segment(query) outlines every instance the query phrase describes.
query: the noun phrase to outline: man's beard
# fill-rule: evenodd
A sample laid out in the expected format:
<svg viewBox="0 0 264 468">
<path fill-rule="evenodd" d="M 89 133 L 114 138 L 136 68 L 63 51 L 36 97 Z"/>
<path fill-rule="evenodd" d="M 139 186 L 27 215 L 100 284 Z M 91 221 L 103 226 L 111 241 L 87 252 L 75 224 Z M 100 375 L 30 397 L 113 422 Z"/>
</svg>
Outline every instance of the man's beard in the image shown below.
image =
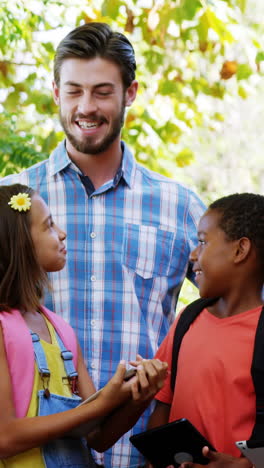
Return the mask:
<svg viewBox="0 0 264 468">
<path fill-rule="evenodd" d="M 125 105 L 123 101 L 121 109 L 119 113 L 113 121 L 110 133 L 97 143 L 93 143 L 93 136 L 88 136 L 82 140 L 77 138 L 69 131 L 68 124 L 65 117 L 61 113 L 61 108 L 60 111 L 60 121 L 66 135 L 68 139 L 74 148 L 79 152 L 85 154 L 91 154 L 95 155 L 105 151 L 114 141 L 120 133 L 124 123 Z M 83 119 L 87 118 L 87 116 L 79 114 L 74 115 L 74 119 L 78 117 Z M 98 121 L 98 117 L 94 116 L 94 121 Z M 89 116 L 91 121 L 93 118 Z M 100 119 L 104 121 L 106 119 Z"/>
</svg>

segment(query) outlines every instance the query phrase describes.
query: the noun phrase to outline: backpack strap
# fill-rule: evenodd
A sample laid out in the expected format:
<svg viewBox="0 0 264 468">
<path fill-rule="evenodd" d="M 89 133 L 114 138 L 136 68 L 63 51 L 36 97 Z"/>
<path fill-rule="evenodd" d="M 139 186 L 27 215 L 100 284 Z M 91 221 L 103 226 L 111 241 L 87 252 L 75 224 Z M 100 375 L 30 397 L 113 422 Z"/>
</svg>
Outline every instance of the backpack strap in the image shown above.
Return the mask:
<svg viewBox="0 0 264 468">
<path fill-rule="evenodd" d="M 178 356 L 182 340 L 185 334 L 188 330 L 190 326 L 203 309 L 209 306 L 214 304 L 219 298 L 199 298 L 187 306 L 180 315 L 179 320 L 175 329 L 173 344 L 172 352 L 171 375 L 171 386 L 172 392 L 174 391 L 177 369 Z M 264 349 L 264 341 L 263 343 L 263 351 Z"/>
<path fill-rule="evenodd" d="M 255 423 L 250 439 L 259 440 L 264 440 L 264 308 L 263 306 L 258 323 L 256 331 L 254 347 L 252 364 L 251 369 L 251 373 L 254 385 L 255 392 L 256 398 L 256 418 Z"/>
</svg>

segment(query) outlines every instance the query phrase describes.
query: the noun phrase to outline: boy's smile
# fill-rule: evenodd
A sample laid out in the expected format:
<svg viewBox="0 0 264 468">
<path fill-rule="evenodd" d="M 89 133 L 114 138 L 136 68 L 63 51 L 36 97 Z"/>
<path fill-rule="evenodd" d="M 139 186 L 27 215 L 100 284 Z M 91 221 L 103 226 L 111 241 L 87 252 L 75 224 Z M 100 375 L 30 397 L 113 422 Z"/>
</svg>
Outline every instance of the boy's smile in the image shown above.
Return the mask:
<svg viewBox="0 0 264 468">
<path fill-rule="evenodd" d="M 198 237 L 199 245 L 191 252 L 190 259 L 193 263 L 193 270 L 195 273 L 195 279 L 197 283 L 201 297 L 215 297 L 220 295 L 229 289 L 232 268 L 234 255 L 234 250 L 236 241 L 232 241 L 228 239 L 225 233 L 219 226 L 220 214 L 215 210 L 208 209 L 200 221 L 198 228 Z"/>
</svg>

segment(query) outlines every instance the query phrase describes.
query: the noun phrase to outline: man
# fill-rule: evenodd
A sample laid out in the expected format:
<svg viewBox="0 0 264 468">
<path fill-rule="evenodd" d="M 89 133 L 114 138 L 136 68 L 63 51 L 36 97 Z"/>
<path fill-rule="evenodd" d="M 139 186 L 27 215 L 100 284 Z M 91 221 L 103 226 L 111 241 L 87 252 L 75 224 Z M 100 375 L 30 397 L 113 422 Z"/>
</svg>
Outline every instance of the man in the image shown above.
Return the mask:
<svg viewBox="0 0 264 468">
<path fill-rule="evenodd" d="M 196 242 L 196 226 L 205 207 L 194 193 L 177 183 L 138 165 L 126 145 L 119 139 L 126 109 L 135 99 L 138 86 L 135 76 L 136 66 L 133 47 L 124 35 L 114 32 L 104 23 L 89 23 L 77 28 L 68 34 L 59 45 L 55 57 L 53 90 L 55 102 L 59 105 L 61 123 L 66 135 L 65 141 L 58 145 L 48 160 L 40 163 L 17 175 L 5 178 L 2 183 L 6 184 L 19 180 L 36 189 L 48 203 L 55 220 L 67 233 L 67 264 L 62 272 L 52 274 L 52 296 L 46 298 L 46 304 L 71 323 L 77 333 L 89 371 L 97 388 L 102 387 L 108 381 L 120 359 L 135 360 L 137 353 L 146 358 L 152 358 L 174 318 L 177 297 L 184 278 L 188 272 L 189 254 Z M 130 431 L 110 450 L 105 453 L 103 461 L 96 453 L 97 462 L 107 467 L 119 468 L 134 467 L 144 463 L 129 441 Z M 139 432 L 145 429 L 149 412 L 135 426 L 134 431 Z"/>
</svg>

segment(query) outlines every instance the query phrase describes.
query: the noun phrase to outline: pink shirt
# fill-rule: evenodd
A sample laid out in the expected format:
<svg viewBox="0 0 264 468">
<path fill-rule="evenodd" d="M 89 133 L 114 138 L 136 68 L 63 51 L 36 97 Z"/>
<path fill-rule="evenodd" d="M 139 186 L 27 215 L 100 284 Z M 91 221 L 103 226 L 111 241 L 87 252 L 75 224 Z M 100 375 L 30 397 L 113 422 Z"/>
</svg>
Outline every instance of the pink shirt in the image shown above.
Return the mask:
<svg viewBox="0 0 264 468">
<path fill-rule="evenodd" d="M 29 329 L 20 312 L 14 309 L 10 312 L 0 312 L 0 320 L 3 332 L 4 342 L 10 374 L 13 392 L 13 399 L 17 417 L 22 417 L 26 416 L 31 397 L 34 378 L 34 353 L 32 341 Z M 77 342 L 75 334 L 72 328 L 60 317 L 43 306 L 42 311 L 54 327 L 61 338 L 66 348 L 72 351 L 74 364 L 77 370 Z"/>
<path fill-rule="evenodd" d="M 170 421 L 184 417 L 190 420 L 195 427 L 199 430 L 218 451 L 238 456 L 241 454 L 235 445 L 235 441 L 249 439 L 255 422 L 256 410 L 255 394 L 251 373 L 255 334 L 262 307 L 233 316 L 221 319 L 204 310 L 193 323 L 183 339 L 179 354 L 177 374 L 174 395 L 172 395 L 169 375 L 162 390 L 155 397 L 165 403 L 171 404 Z M 167 362 L 171 368 L 171 357 L 174 332 L 177 319 L 157 352 L 156 357 Z"/>
</svg>

